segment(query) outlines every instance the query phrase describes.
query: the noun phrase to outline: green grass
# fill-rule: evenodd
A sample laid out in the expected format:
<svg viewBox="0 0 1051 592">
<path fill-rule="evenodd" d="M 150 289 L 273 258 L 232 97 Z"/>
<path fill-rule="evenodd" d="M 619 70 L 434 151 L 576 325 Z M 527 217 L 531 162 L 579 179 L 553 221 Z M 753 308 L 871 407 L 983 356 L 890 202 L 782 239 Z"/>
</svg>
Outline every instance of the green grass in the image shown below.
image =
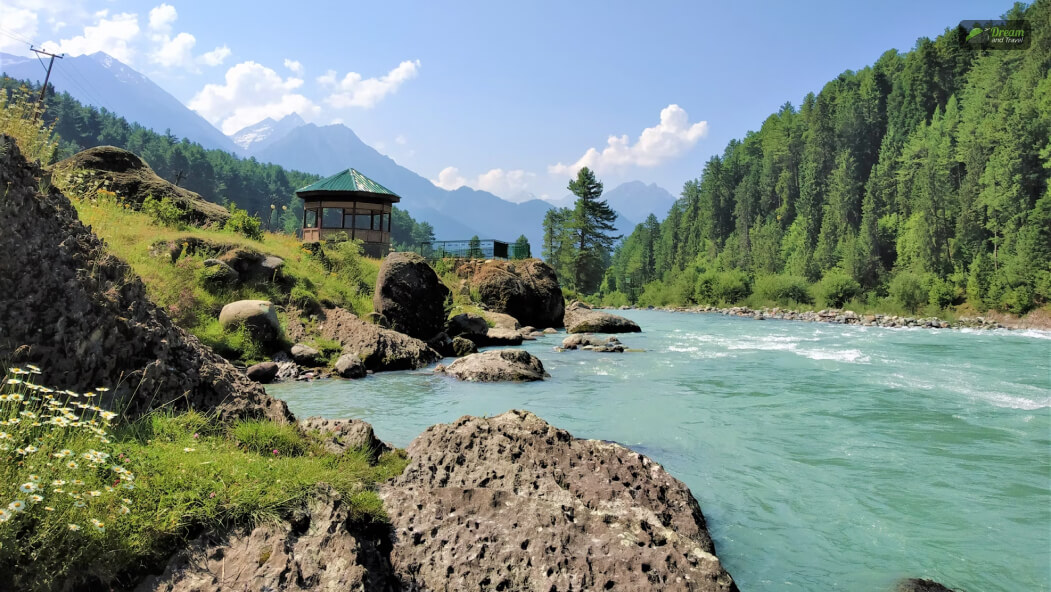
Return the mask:
<svg viewBox="0 0 1051 592">
<path fill-rule="evenodd" d="M 303 433 L 295 427 L 266 421 L 244 421 L 229 427 L 195 411 L 177 415 L 157 413 L 111 430 L 105 438 L 85 429 L 5 423 L 27 409 L 41 417 L 42 398 L 30 403 L 25 385 L 4 385 L 2 393 L 24 392 L 27 396 L 22 401 L 0 400 L 6 450 L 0 451 L 0 508 L 28 496 L 18 489 L 37 476 L 42 499 L 0 522 L 0 589 L 55 590 L 67 585 L 126 583 L 134 574 L 155 567 L 181 545 L 205 530 L 216 532 L 277 519 L 305 506 L 319 483 L 328 483 L 342 496 L 355 522 L 384 522 L 386 518 L 374 485 L 402 472 L 407 461 L 401 452 L 383 454 L 376 465 L 369 464 L 369 451 L 359 450 L 337 455 L 326 452 L 316 435 Z M 91 448 L 109 455 L 107 462 L 99 464 L 79 460 L 79 455 Z M 62 465 L 67 461 L 51 455 L 68 448 L 81 465 L 75 471 Z M 110 469 L 117 462 L 132 476 L 126 482 Z M 25 454 L 16 452 L 35 440 L 35 451 Z M 88 503 L 76 508 L 74 492 Z M 50 485 L 54 478 L 67 481 L 61 488 Z M 92 527 L 91 518 L 102 520 L 102 529 Z M 77 524 L 80 530 L 70 530 L 68 524 Z"/>
<path fill-rule="evenodd" d="M 224 332 L 216 321 L 224 304 L 241 299 L 260 299 L 304 309 L 304 314 L 314 314 L 320 304 L 343 307 L 363 316 L 372 311 L 372 292 L 380 261 L 361 256 L 353 244 L 325 246 L 323 255 L 310 250 L 294 236 L 263 232 L 262 240 L 256 241 L 231 231 L 194 228 L 173 228 L 120 202 L 120 198 L 106 195 L 78 195 L 72 186 L 64 186 L 62 179 L 56 178 L 55 184 L 65 190 L 76 208 L 81 221 L 106 241 L 109 252 L 125 261 L 144 282 L 151 301 L 164 308 L 177 324 L 191 332 L 226 358 L 249 363 L 264 358 L 266 354 L 235 332 Z M 279 257 L 285 261 L 283 272 L 288 279 L 287 284 L 259 283 L 220 289 L 208 285 L 204 254 L 183 254 L 173 263 L 166 249 L 157 249 L 156 245 L 163 242 L 186 243 L 190 238 L 247 248 Z"/>
</svg>

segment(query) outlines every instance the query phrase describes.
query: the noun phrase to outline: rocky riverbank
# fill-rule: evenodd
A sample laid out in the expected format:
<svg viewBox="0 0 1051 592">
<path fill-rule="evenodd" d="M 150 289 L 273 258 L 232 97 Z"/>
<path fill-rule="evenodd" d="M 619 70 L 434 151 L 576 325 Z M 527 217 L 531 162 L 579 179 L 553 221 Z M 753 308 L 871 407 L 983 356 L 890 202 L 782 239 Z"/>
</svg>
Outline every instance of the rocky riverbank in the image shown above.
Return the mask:
<svg viewBox="0 0 1051 592">
<path fill-rule="evenodd" d="M 835 309 L 825 309 L 818 311 L 799 311 L 775 307 L 754 309 L 747 307 L 728 307 L 698 306 L 696 307 L 661 307 L 652 309 L 670 312 L 719 314 L 758 320 L 786 320 L 808 322 L 823 322 L 827 323 L 890 328 L 963 329 L 974 329 L 983 330 L 1021 328 L 1009 326 L 991 318 L 981 317 L 963 317 L 950 322 L 936 317 L 912 317 L 878 314 L 859 314 L 851 310 Z M 634 307 L 621 307 L 620 310 L 630 310 Z M 1024 327 L 1044 329 L 1046 327 Z"/>
</svg>

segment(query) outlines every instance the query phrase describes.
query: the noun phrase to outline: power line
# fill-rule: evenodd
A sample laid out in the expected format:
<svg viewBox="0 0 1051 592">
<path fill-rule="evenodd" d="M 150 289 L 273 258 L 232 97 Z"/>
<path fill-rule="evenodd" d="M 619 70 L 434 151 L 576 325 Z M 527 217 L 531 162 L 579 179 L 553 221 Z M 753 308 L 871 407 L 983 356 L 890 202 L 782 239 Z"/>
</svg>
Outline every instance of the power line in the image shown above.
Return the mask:
<svg viewBox="0 0 1051 592">
<path fill-rule="evenodd" d="M 34 116 L 34 122 L 38 119 L 40 111 L 40 106 L 43 100 L 55 58 L 63 59 L 64 54 L 60 55 L 47 52 L 43 50 L 39 50 L 31 46 L 30 50 L 40 55 L 45 55 L 50 56 L 50 61 L 47 69 L 47 73 L 45 77 L 37 103 Z"/>
</svg>

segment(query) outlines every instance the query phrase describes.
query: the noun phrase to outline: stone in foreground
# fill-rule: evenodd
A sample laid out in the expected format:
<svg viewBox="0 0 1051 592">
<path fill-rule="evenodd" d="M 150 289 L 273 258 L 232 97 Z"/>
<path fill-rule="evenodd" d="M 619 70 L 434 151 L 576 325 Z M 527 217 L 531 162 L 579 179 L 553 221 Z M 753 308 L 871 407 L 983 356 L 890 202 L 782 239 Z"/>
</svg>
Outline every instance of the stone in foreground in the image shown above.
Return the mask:
<svg viewBox="0 0 1051 592">
<path fill-rule="evenodd" d="M 629 319 L 601 311 L 592 310 L 588 305 L 580 302 L 574 302 L 565 310 L 565 325 L 568 333 L 614 333 L 641 332 L 639 325 Z"/>
<path fill-rule="evenodd" d="M 527 352 L 520 350 L 505 349 L 488 351 L 468 355 L 453 362 L 447 367 L 439 366 L 435 371 L 450 375 L 460 380 L 476 382 L 490 382 L 513 381 L 518 382 L 543 380 L 547 375 L 540 360 Z"/>
<path fill-rule="evenodd" d="M 402 578 L 403 589 L 441 591 L 474 590 L 570 590 L 737 591 L 737 587 L 716 556 L 701 510 L 688 488 L 649 459 L 617 444 L 577 439 L 528 412 L 516 410 L 491 418 L 464 417 L 454 423 L 430 427 L 408 447 L 411 463 L 402 475 L 380 492 L 394 528 L 393 568 Z"/>
</svg>

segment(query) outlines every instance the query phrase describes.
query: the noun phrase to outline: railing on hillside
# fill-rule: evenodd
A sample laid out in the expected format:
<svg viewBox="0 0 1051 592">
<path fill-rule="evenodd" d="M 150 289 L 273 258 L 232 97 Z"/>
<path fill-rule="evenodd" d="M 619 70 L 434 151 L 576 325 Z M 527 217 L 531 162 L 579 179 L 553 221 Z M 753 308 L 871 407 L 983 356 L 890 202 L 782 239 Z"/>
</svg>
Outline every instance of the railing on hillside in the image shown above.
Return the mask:
<svg viewBox="0 0 1051 592">
<path fill-rule="evenodd" d="M 475 241 L 469 240 L 435 241 L 420 243 L 417 248 L 417 252 L 429 260 L 445 258 L 487 259 L 524 259 L 530 257 L 530 249 L 528 243 L 523 245 L 490 239 Z"/>
</svg>

